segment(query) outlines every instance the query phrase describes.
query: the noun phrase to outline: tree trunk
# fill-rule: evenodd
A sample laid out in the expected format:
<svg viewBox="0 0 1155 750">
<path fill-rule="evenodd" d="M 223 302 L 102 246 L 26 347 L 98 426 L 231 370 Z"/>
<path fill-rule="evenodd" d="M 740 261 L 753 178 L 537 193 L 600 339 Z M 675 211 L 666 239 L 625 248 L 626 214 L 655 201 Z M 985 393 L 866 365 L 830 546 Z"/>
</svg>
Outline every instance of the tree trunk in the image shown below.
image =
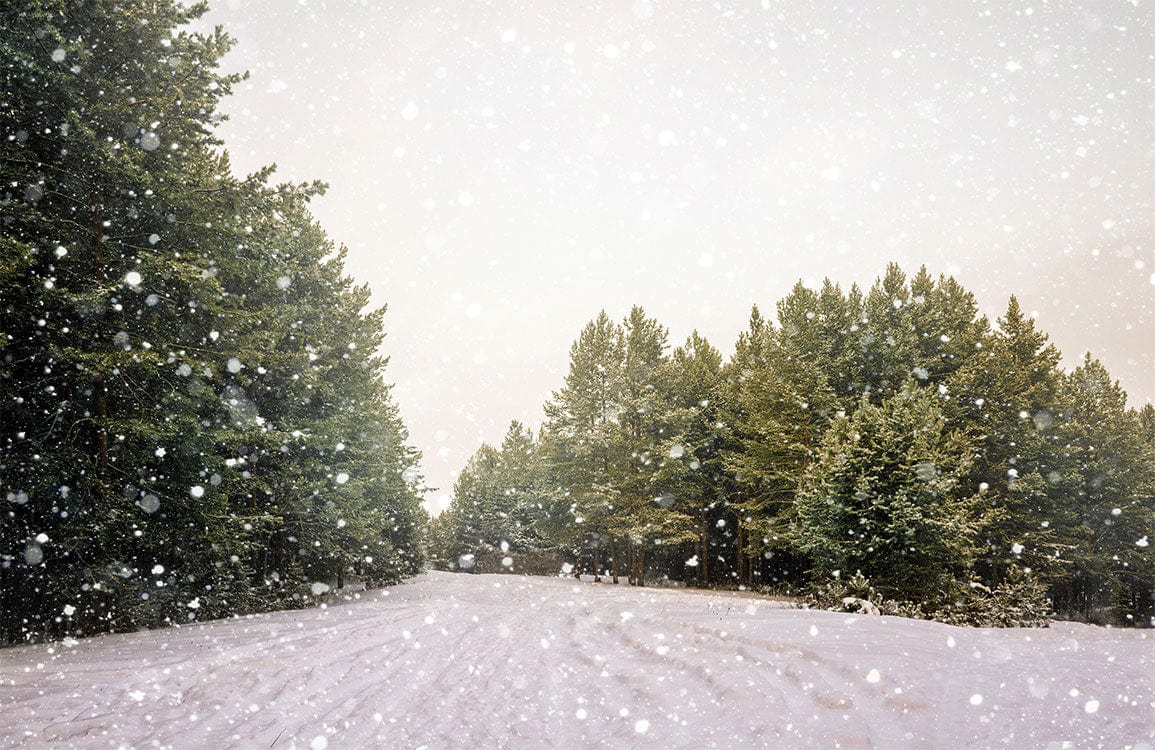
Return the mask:
<svg viewBox="0 0 1155 750">
<path fill-rule="evenodd" d="M 708 567 L 709 563 L 709 538 L 708 515 L 704 507 L 702 510 L 701 535 L 701 555 L 699 563 L 700 573 L 700 585 L 703 587 L 709 587 L 709 581 Z"/>
<path fill-rule="evenodd" d="M 737 567 L 737 582 L 739 587 L 743 586 L 744 576 L 744 531 L 740 523 L 737 526 L 736 556 L 737 555 L 736 563 Z"/>
<path fill-rule="evenodd" d="M 600 540 L 595 541 L 593 562 L 594 568 L 594 582 L 601 582 L 600 555 Z"/>
<path fill-rule="evenodd" d="M 96 453 L 97 475 L 98 484 L 104 485 L 107 466 L 108 443 L 107 438 L 108 394 L 106 377 L 101 374 L 96 377 L 94 384 L 94 422 L 96 429 Z"/>
<path fill-rule="evenodd" d="M 619 583 L 619 574 L 616 537 L 610 536 L 610 543 L 611 566 L 612 570 L 612 581 L 615 585 Z"/>
<path fill-rule="evenodd" d="M 97 476 L 96 487 L 97 491 L 102 493 L 105 488 L 105 479 L 107 464 L 108 443 L 107 439 L 108 393 L 106 376 L 101 372 L 96 375 L 93 383 L 95 442 Z M 94 189 L 90 194 L 90 213 L 92 237 L 92 260 L 94 268 L 94 277 L 103 281 L 107 280 L 107 269 L 103 255 L 103 230 L 102 207 L 98 193 Z M 95 333 L 98 347 L 103 342 L 104 336 L 103 326 L 99 322 Z"/>
</svg>

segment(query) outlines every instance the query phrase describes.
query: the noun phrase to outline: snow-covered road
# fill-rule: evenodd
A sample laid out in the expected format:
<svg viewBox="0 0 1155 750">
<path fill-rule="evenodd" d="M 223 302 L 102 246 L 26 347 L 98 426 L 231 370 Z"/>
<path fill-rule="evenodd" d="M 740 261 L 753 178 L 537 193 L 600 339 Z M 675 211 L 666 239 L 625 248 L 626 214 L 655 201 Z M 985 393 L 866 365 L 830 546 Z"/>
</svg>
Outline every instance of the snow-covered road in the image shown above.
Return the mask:
<svg viewBox="0 0 1155 750">
<path fill-rule="evenodd" d="M 0 651 L 0 746 L 7 747 L 539 748 L 624 747 L 690 748 L 1155 747 L 1155 633 L 1059 624 L 1049 630 L 977 631 L 918 621 L 791 610 L 768 600 L 741 595 L 618 587 L 556 579 L 428 573 L 392 589 L 365 593 L 358 603 L 180 628 Z"/>
</svg>

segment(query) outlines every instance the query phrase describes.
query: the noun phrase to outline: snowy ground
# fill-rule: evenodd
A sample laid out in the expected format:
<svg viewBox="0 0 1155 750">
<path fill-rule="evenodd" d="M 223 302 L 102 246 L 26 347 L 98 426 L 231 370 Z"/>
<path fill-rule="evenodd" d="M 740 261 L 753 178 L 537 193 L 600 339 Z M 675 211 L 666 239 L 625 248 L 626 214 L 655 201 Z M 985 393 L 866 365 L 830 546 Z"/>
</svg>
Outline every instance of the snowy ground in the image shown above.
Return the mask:
<svg viewBox="0 0 1155 750">
<path fill-rule="evenodd" d="M 896 748 L 914 747 L 1149 748 L 1155 746 L 1155 633 L 1059 624 L 1049 630 L 977 631 L 907 620 L 791 610 L 764 599 L 680 590 L 635 589 L 557 579 L 428 573 L 393 589 L 369 592 L 356 603 L 183 628 L 0 651 L 0 747 L 251 747 L 272 748 L 619 747 L 698 748 L 797 747 Z"/>
</svg>

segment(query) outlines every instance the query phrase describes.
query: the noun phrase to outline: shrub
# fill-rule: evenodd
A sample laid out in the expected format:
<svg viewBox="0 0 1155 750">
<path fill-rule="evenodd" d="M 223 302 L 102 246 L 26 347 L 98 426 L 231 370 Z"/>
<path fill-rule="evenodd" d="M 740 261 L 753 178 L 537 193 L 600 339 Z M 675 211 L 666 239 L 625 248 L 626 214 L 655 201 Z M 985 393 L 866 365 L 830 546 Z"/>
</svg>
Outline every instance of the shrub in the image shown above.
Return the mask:
<svg viewBox="0 0 1155 750">
<path fill-rule="evenodd" d="M 958 626 L 983 627 L 1047 627 L 1050 622 L 1051 608 L 1043 585 L 1019 569 L 1013 569 L 1011 576 L 993 590 L 976 583 L 959 583 L 935 602 L 914 602 L 886 599 L 860 571 L 848 578 L 835 578 L 825 584 L 813 586 L 805 597 L 806 606 L 835 611 L 896 616 L 931 620 Z"/>
</svg>

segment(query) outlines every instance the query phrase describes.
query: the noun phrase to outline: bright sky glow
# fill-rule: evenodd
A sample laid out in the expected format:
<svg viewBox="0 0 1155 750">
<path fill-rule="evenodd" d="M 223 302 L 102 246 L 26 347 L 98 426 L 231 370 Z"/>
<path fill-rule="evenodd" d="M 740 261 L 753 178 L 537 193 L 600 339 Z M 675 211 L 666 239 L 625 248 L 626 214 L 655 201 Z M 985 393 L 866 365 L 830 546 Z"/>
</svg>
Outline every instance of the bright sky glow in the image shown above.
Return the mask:
<svg viewBox="0 0 1155 750">
<path fill-rule="evenodd" d="M 1078 4 L 860 3 L 819 12 L 794 3 L 623 2 L 599 5 L 507 2 L 468 4 L 226 0 L 209 15 L 239 40 L 225 66 L 253 74 L 223 106 L 232 118 L 221 130 L 239 173 L 276 161 L 282 180 L 326 179 L 333 187 L 314 209 L 330 236 L 350 247 L 348 270 L 388 306 L 389 379 L 430 483 L 447 495 L 459 468 L 482 441 L 498 442 L 511 418 L 539 424 L 542 402 L 562 383 L 570 342 L 601 307 L 620 319 L 635 302 L 669 326 L 675 345 L 696 327 L 727 356 L 754 303 L 769 313 L 797 278 L 869 285 L 890 260 L 957 276 L 993 318 L 1014 292 L 1074 364 L 1088 348 L 1120 379 L 1136 405 L 1155 397 L 1155 254 L 1151 237 L 1155 183 L 1155 49 L 1148 9 L 1123 2 Z"/>
</svg>

